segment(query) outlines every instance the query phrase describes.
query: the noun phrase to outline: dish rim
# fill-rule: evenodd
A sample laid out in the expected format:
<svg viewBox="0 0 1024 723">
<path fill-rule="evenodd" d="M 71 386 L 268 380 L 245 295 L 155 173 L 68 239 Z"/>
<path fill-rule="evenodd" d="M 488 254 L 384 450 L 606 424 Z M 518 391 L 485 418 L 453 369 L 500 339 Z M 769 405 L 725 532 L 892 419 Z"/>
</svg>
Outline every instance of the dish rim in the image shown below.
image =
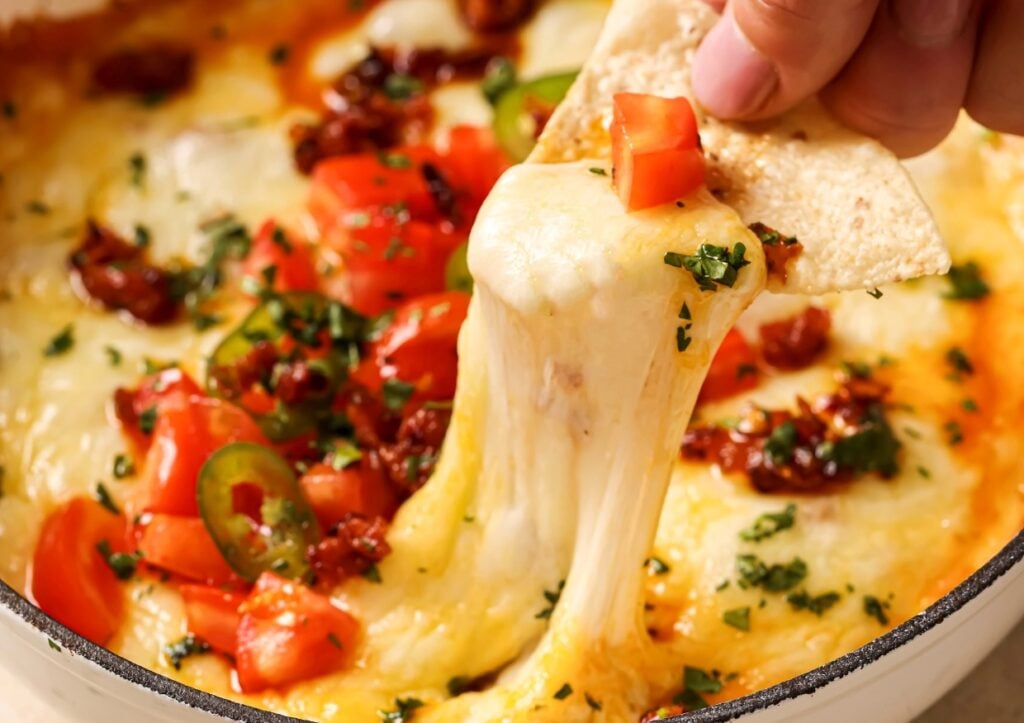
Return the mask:
<svg viewBox="0 0 1024 723">
<path fill-rule="evenodd" d="M 872 664 L 935 627 L 965 606 L 1024 560 L 1024 529 L 986 563 L 956 587 L 922 612 L 861 647 L 812 670 L 763 690 L 678 717 L 665 720 L 683 723 L 723 723 L 817 691 L 829 684 Z M 251 723 L 296 723 L 303 720 L 257 708 L 221 697 L 184 684 L 130 661 L 82 637 L 47 615 L 4 581 L 0 579 L 0 605 L 10 610 L 30 626 L 73 654 L 81 656 L 117 677 L 182 704 L 233 721 L 245 720 Z"/>
</svg>

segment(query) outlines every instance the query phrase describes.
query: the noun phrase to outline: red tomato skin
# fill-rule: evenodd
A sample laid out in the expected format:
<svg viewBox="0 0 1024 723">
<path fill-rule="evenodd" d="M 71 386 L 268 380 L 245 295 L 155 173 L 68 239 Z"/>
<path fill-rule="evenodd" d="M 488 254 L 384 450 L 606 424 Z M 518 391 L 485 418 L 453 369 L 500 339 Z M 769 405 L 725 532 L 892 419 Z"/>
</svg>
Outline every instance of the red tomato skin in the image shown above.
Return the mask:
<svg viewBox="0 0 1024 723">
<path fill-rule="evenodd" d="M 272 288 L 279 293 L 294 291 L 318 291 L 320 283 L 309 247 L 303 242 L 297 241 L 273 220 L 268 220 L 259 229 L 243 268 L 243 275 L 261 285 L 266 281 L 261 273 L 270 267 L 276 268 Z M 275 242 L 275 232 L 285 233 L 285 244 Z"/>
<path fill-rule="evenodd" d="M 468 311 L 470 296 L 464 292 L 451 291 L 419 297 L 397 308 L 393 321 L 376 341 L 371 344 L 367 358 L 372 360 L 373 367 L 361 366 L 353 376 L 377 391 L 385 380 L 396 379 L 415 385 L 416 391 L 412 400 L 419 401 L 451 399 L 454 395 L 457 377 L 457 344 L 459 331 Z"/>
<path fill-rule="evenodd" d="M 144 454 L 150 447 L 153 436 L 145 434 L 139 427 L 138 418 L 149 409 L 158 405 L 163 398 L 178 392 L 189 394 L 201 395 L 202 391 L 198 384 L 186 373 L 178 368 L 169 368 L 145 377 L 136 389 L 132 390 L 119 389 L 115 395 L 116 415 L 122 423 L 122 430 L 128 437 L 137 453 Z"/>
<path fill-rule="evenodd" d="M 729 331 L 719 348 L 713 360 L 699 395 L 699 402 L 708 402 L 726 398 L 757 386 L 760 380 L 760 374 L 757 364 L 757 356 L 754 350 L 739 331 L 734 328 Z"/>
<path fill-rule="evenodd" d="M 105 539 L 114 551 L 126 551 L 126 523 L 120 515 L 115 515 L 93 500 L 79 496 L 70 500 L 50 514 L 44 522 L 32 561 L 30 589 L 35 603 L 47 614 L 82 636 L 100 645 L 105 644 L 121 625 L 124 607 L 123 592 L 116 576 L 95 546 Z"/>
<path fill-rule="evenodd" d="M 703 184 L 705 175 L 704 155 L 700 149 L 695 115 L 689 101 L 684 98 L 667 98 L 635 93 L 618 93 L 613 97 L 614 113 L 611 129 L 615 185 L 623 203 L 630 212 L 667 203 L 689 195 Z"/>
<path fill-rule="evenodd" d="M 488 195 L 500 176 L 511 166 L 511 162 L 498 144 L 490 128 L 465 125 L 459 125 L 452 128 L 449 134 L 449 149 L 446 156 L 446 165 L 449 170 L 453 185 L 465 191 L 474 206 L 474 212 Z"/>
<path fill-rule="evenodd" d="M 269 445 L 261 430 L 243 410 L 223 400 L 185 394 L 178 392 L 167 396 L 158 407 L 158 416 L 153 435 L 153 443 L 146 457 L 143 473 L 147 497 L 144 507 L 149 512 L 190 517 L 197 517 L 196 484 L 199 471 L 211 454 L 222 447 L 233 442 L 246 441 Z"/>
<path fill-rule="evenodd" d="M 218 587 L 186 584 L 178 587 L 184 601 L 189 631 L 206 642 L 217 651 L 229 655 L 234 655 L 237 647 L 237 631 L 241 617 L 238 609 L 247 597 L 244 593 L 226 591 Z"/>
<path fill-rule="evenodd" d="M 387 481 L 360 461 L 339 471 L 327 464 L 315 464 L 300 478 L 299 483 L 304 496 L 310 504 L 322 528 L 327 531 L 353 513 L 367 518 L 382 517 L 390 519 L 397 507 L 397 497 Z"/>
<path fill-rule="evenodd" d="M 271 687 L 279 687 L 336 671 L 345 666 L 351 658 L 359 635 L 359 623 L 349 614 L 333 605 L 329 599 L 298 583 L 285 580 L 271 573 L 263 573 L 250 595 L 240 608 L 241 618 L 235 655 L 238 681 L 242 692 L 253 693 Z"/>
<path fill-rule="evenodd" d="M 445 267 L 452 252 L 465 238 L 428 223 L 414 220 L 400 222 L 393 216 L 375 210 L 370 213 L 370 224 L 329 238 L 327 242 L 339 251 L 344 264 L 341 289 L 342 300 L 364 315 L 375 315 L 395 307 L 409 299 L 443 290 L 445 286 Z"/>
<path fill-rule="evenodd" d="M 163 514 L 154 514 L 143 529 L 139 541 L 139 548 L 147 564 L 192 580 L 213 585 L 226 584 L 235 580 L 235 576 L 223 558 L 201 519 L 197 517 L 181 517 Z"/>
</svg>

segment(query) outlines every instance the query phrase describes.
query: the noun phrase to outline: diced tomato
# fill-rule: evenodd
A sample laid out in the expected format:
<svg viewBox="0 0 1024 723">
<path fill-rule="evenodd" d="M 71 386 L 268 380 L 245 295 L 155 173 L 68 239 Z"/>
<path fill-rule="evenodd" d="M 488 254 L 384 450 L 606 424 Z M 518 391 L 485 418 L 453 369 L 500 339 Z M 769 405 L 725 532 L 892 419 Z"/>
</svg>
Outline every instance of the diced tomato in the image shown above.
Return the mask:
<svg viewBox="0 0 1024 723">
<path fill-rule="evenodd" d="M 111 512 L 95 501 L 87 498 L 74 498 L 50 514 L 45 521 L 35 549 L 31 571 L 31 593 L 35 601 L 44 612 L 81 635 L 100 645 L 105 644 L 121 625 L 123 611 L 123 593 L 116 576 L 97 548 L 101 542 L 107 542 L 113 551 L 126 551 L 126 523 L 122 517 Z"/>
<path fill-rule="evenodd" d="M 303 495 L 310 504 L 323 529 L 328 530 L 353 513 L 369 518 L 380 517 L 390 518 L 397 506 L 396 494 L 387 481 L 366 464 L 360 462 L 339 470 L 327 464 L 319 464 L 312 467 L 300 478 L 299 482 Z"/>
<path fill-rule="evenodd" d="M 704 180 L 705 166 L 703 153 L 700 148 L 696 119 L 692 107 L 686 98 L 664 98 L 652 95 L 618 92 L 613 98 L 614 116 L 611 128 L 614 174 L 614 181 L 622 201 L 630 212 L 668 203 L 686 196 L 700 187 Z"/>
<path fill-rule="evenodd" d="M 345 264 L 343 300 L 360 312 L 369 315 L 378 314 L 416 296 L 440 291 L 445 288 L 445 269 L 451 253 L 465 238 L 431 224 L 413 220 L 403 220 L 388 212 L 373 212 L 366 227 L 352 229 L 349 235 L 341 237 L 339 251 Z"/>
<path fill-rule="evenodd" d="M 234 576 L 209 534 L 202 520 L 196 517 L 182 517 L 163 514 L 154 514 L 142 530 L 139 545 L 144 561 L 148 564 L 195 581 L 218 585 L 230 582 Z"/>
<path fill-rule="evenodd" d="M 186 584 L 178 587 L 184 601 L 189 631 L 218 651 L 230 655 L 234 655 L 237 647 L 237 633 L 241 617 L 238 609 L 245 600 L 246 594 L 226 591 L 218 587 Z"/>
<path fill-rule="evenodd" d="M 280 686 L 331 673 L 343 667 L 351 660 L 359 633 L 359 624 L 351 615 L 333 605 L 328 598 L 313 591 L 299 583 L 288 581 L 271 573 L 264 573 L 258 580 L 254 589 L 242 606 L 236 653 L 238 679 L 242 692 L 253 693 L 269 687 Z"/>
<path fill-rule="evenodd" d="M 140 428 L 140 418 L 156 407 L 160 401 L 169 395 L 180 393 L 201 395 L 202 391 L 197 383 L 186 373 L 178 368 L 169 368 L 145 377 L 135 390 L 117 389 L 114 399 L 115 413 L 122 426 L 124 432 L 130 439 L 137 452 L 144 453 L 151 445 L 152 437 Z"/>
<path fill-rule="evenodd" d="M 421 220 L 438 220 L 438 209 L 423 174 L 423 163 L 439 164 L 441 159 L 434 150 L 425 146 L 399 148 L 386 153 L 369 153 L 341 156 L 327 159 L 318 164 L 314 170 L 310 206 L 323 236 L 328 236 L 335 227 L 351 227 L 352 214 L 368 209 L 402 204 L 412 217 Z"/>
<path fill-rule="evenodd" d="M 272 289 L 280 293 L 295 291 L 316 291 L 319 287 L 319 281 L 308 245 L 290 237 L 285 230 L 273 221 L 267 221 L 258 231 L 249 254 L 246 258 L 243 273 L 245 277 L 253 279 L 257 284 L 264 285 L 266 280 L 264 275 L 269 268 L 274 267 Z"/>
<path fill-rule="evenodd" d="M 511 162 L 496 140 L 491 128 L 460 125 L 451 129 L 449 136 L 449 149 L 445 160 L 455 186 L 465 189 L 473 203 L 474 209 L 479 207 L 501 175 L 510 167 Z"/>
<path fill-rule="evenodd" d="M 384 380 L 395 379 L 414 385 L 416 391 L 413 399 L 420 401 L 428 400 L 451 399 L 454 395 L 457 372 L 457 336 L 467 313 L 470 297 L 463 292 L 451 291 L 417 298 L 397 308 L 393 321 L 376 341 L 371 344 L 368 357 L 376 369 L 361 368 L 356 376 L 359 381 L 374 389 L 379 389 Z"/>
<path fill-rule="evenodd" d="M 196 480 L 200 469 L 210 455 L 218 449 L 233 442 L 246 441 L 268 445 L 266 438 L 253 420 L 241 409 L 225 401 L 177 392 L 168 396 L 159 404 L 152 445 L 147 455 L 144 468 L 147 499 L 143 507 L 150 512 L 197 517 Z"/>
<path fill-rule="evenodd" d="M 714 358 L 699 395 L 699 400 L 703 402 L 712 401 L 725 398 L 754 387 L 759 383 L 760 375 L 757 365 L 756 353 L 740 332 L 734 328 L 728 332 Z"/>
</svg>

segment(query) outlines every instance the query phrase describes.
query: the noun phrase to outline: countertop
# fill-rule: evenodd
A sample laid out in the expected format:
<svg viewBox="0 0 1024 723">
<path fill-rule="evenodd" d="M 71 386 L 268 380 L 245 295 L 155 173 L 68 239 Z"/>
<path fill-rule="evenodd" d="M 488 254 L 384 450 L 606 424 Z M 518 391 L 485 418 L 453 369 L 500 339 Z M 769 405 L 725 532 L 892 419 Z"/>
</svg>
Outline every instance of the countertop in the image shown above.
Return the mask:
<svg viewBox="0 0 1024 723">
<path fill-rule="evenodd" d="M 912 723 L 1024 723 L 1024 623 L 1021 623 L 993 653 L 958 686 Z M 21 685 L 0 667 L 0 721 L 12 723 L 75 723 L 69 720 L 62 721 L 24 691 Z"/>
</svg>

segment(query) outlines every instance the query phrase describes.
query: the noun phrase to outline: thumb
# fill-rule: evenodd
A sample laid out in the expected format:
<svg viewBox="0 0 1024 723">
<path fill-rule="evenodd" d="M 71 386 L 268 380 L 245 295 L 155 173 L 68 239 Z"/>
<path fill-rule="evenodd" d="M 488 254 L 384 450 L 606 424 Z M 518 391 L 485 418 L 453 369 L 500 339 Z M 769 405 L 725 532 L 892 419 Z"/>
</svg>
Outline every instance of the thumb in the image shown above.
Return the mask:
<svg viewBox="0 0 1024 723">
<path fill-rule="evenodd" d="M 821 89 L 841 70 L 864 38 L 880 0 L 729 0 L 723 17 L 705 38 L 694 58 L 692 81 L 696 97 L 711 113 L 724 118 L 760 118 L 780 113 Z"/>
</svg>

